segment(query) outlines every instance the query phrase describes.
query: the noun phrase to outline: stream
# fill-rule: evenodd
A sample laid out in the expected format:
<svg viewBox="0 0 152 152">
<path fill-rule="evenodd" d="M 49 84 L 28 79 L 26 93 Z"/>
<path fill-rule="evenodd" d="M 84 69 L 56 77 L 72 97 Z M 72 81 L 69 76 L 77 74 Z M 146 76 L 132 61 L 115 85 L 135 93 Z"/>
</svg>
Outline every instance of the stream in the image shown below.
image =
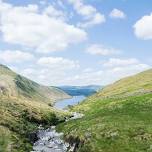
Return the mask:
<svg viewBox="0 0 152 152">
<path fill-rule="evenodd" d="M 68 152 L 73 152 L 74 148 L 69 145 L 69 143 L 66 143 L 63 139 L 63 133 L 60 133 L 56 132 L 55 126 L 51 126 L 50 128 L 46 129 L 44 129 L 41 125 L 37 134 L 38 138 L 38 141 L 35 142 L 33 146 L 33 151 L 30 152 Z M 79 103 L 80 102 L 86 98 L 83 96 L 74 96 L 73 98 L 69 99 L 65 99 L 56 103 L 54 107 L 58 108 L 59 109 L 63 109 L 70 105 L 74 105 Z M 83 117 L 83 114 L 77 113 L 75 112 L 71 118 L 66 120 L 67 121 L 73 120 L 74 119 L 78 119 Z"/>
</svg>

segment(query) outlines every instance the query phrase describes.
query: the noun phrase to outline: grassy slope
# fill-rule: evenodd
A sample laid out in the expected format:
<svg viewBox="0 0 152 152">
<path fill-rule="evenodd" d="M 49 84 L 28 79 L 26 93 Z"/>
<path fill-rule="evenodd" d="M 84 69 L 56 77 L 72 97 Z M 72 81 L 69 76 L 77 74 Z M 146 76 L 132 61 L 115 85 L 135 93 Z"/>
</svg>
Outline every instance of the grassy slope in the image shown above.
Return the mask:
<svg viewBox="0 0 152 152">
<path fill-rule="evenodd" d="M 12 97 L 23 98 L 37 101 L 38 102 L 44 102 L 48 103 L 53 102 L 56 100 L 65 98 L 69 98 L 69 95 L 68 95 L 61 90 L 58 89 L 54 87 L 48 87 L 40 85 L 22 76 L 18 75 L 6 67 L 2 65 L 0 65 L 0 96 L 5 96 Z"/>
<path fill-rule="evenodd" d="M 58 126 L 58 130 L 64 131 L 67 139 L 72 137 L 76 139 L 77 136 L 82 141 L 86 143 L 78 150 L 81 152 L 144 152 L 148 152 L 152 151 L 152 104 L 152 70 L 149 70 L 134 76 L 123 79 L 105 88 L 101 91 L 95 95 L 87 99 L 79 105 L 74 107 L 72 110 L 82 112 L 86 115 L 81 119 L 72 121 L 61 124 Z"/>
<path fill-rule="evenodd" d="M 47 104 L 52 104 L 56 99 L 61 98 L 65 98 L 70 97 L 61 91 L 54 88 L 50 88 L 48 87 L 42 86 L 19 75 L 18 75 L 6 67 L 0 64 L 0 152 L 10 151 L 13 152 L 21 152 L 30 151 L 32 145 L 29 143 L 28 136 L 29 132 L 34 131 L 38 126 L 40 124 L 50 125 L 58 123 L 60 121 L 62 121 L 67 113 L 61 112 L 63 111 L 58 111 L 52 107 Z"/>
</svg>

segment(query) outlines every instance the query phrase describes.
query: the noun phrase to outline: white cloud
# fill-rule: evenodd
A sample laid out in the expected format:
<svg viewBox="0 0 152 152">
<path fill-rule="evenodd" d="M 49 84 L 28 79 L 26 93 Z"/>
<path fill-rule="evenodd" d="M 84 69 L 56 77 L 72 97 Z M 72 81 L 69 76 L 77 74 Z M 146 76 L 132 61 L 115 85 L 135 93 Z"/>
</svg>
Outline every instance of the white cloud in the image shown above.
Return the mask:
<svg viewBox="0 0 152 152">
<path fill-rule="evenodd" d="M 145 40 L 152 39 L 152 13 L 149 15 L 144 16 L 137 21 L 134 26 L 134 32 L 137 37 Z"/>
<path fill-rule="evenodd" d="M 113 9 L 109 15 L 111 18 L 115 18 L 124 19 L 126 17 L 125 13 L 121 10 L 114 8 L 116 9 Z"/>
<path fill-rule="evenodd" d="M 44 14 L 49 15 L 47 16 L 51 17 L 63 20 L 63 22 L 66 18 L 66 16 L 64 12 L 60 10 L 54 9 L 56 8 L 51 5 L 50 5 L 44 9 Z"/>
<path fill-rule="evenodd" d="M 64 84 L 65 80 L 67 76 L 63 71 L 58 71 L 58 69 L 54 70 L 53 70 L 46 68 L 47 69 L 43 68 L 33 67 L 34 68 L 29 68 L 22 70 L 18 70 L 19 73 L 41 84 L 50 86 L 55 85 L 59 85 Z"/>
<path fill-rule="evenodd" d="M 60 57 L 43 57 L 39 59 L 37 63 L 39 64 L 37 65 L 40 65 L 44 67 L 50 68 L 52 70 L 54 69 L 59 71 L 63 70 L 63 71 L 71 69 L 78 68 L 79 66 L 79 65 L 78 61 L 75 61 L 67 59 Z"/>
<path fill-rule="evenodd" d="M 138 64 L 135 64 L 135 62 L 127 66 L 122 65 L 118 65 L 114 67 L 104 68 L 98 69 L 100 70 L 95 70 L 91 69 L 87 70 L 86 69 L 81 72 L 78 73 L 80 74 L 76 74 L 72 77 L 67 76 L 62 83 L 64 84 L 75 85 L 88 85 L 92 84 L 105 85 L 112 83 L 118 80 L 127 76 L 129 76 L 140 72 L 146 70 L 150 68 L 150 66 L 146 64 L 142 63 L 138 61 Z"/>
<path fill-rule="evenodd" d="M 137 59 L 135 58 L 122 59 L 116 58 L 112 58 L 110 59 L 106 62 L 103 64 L 104 70 L 104 78 L 103 76 L 105 84 L 108 84 L 120 79 L 124 77 L 125 77 L 141 72 L 150 68 L 152 67 L 147 64 L 143 63 Z"/>
<path fill-rule="evenodd" d="M 37 72 L 36 71 L 36 70 L 31 68 L 27 68 L 23 70 L 22 73 L 24 75 L 29 76 Z"/>
<path fill-rule="evenodd" d="M 41 58 L 37 60 L 35 64 L 30 64 L 28 67 L 26 64 L 26 67 L 22 69 L 13 67 L 13 68 L 16 72 L 21 74 L 27 77 L 28 78 L 33 80 L 44 85 L 56 85 L 67 84 L 65 83 L 68 77 L 73 77 L 73 73 L 74 71 L 78 72 L 79 68 L 79 62 L 77 61 L 72 60 L 60 57 L 41 57 Z"/>
<path fill-rule="evenodd" d="M 94 25 L 100 24 L 105 22 L 105 20 L 106 20 L 104 15 L 97 11 L 97 9 L 91 5 L 84 4 L 83 0 L 68 0 L 69 2 L 70 3 L 71 3 L 78 14 L 82 16 L 84 21 L 83 22 L 78 24 L 78 26 L 83 27 L 83 28 L 90 27 Z"/>
<path fill-rule="evenodd" d="M 133 75 L 137 73 L 141 72 L 150 68 L 152 68 L 148 65 L 143 63 L 139 63 L 137 64 L 133 64 L 126 66 L 122 66 L 124 65 L 120 66 L 114 67 L 110 69 L 107 69 L 106 73 L 108 74 L 105 76 L 105 83 L 113 83 L 115 81 L 128 76 Z"/>
<path fill-rule="evenodd" d="M 92 70 L 94 71 L 84 71 L 78 74 L 73 76 L 74 77 L 67 77 L 66 81 L 69 85 L 71 82 L 71 85 L 74 81 L 74 85 L 86 85 L 95 84 L 102 85 L 102 75 L 104 75 L 103 71 L 104 72 L 105 71 L 100 70 L 96 71 Z"/>
<path fill-rule="evenodd" d="M 57 10 L 52 6 L 50 6 L 41 11 L 37 5 L 30 5 L 22 7 L 23 6 L 14 6 L 10 4 L 2 2 L 0 2 L 0 24 L 1 22 L 0 30 L 2 34 L 4 41 L 13 44 L 17 44 L 28 47 L 34 49 L 39 52 L 44 53 L 46 53 L 54 51 L 58 51 L 66 49 L 70 44 L 75 44 L 83 41 L 86 40 L 87 36 L 86 32 L 83 30 L 67 23 L 63 20 L 63 16 L 62 12 Z"/>
<path fill-rule="evenodd" d="M 110 67 L 123 66 L 128 66 L 134 64 L 139 64 L 139 61 L 135 58 L 124 59 L 114 58 L 110 58 L 109 61 L 103 64 L 105 68 L 106 67 Z"/>
<path fill-rule="evenodd" d="M 17 50 L 7 50 L 5 51 L 0 51 L 0 60 L 1 60 L 6 63 L 16 63 L 20 62 L 29 61 L 34 59 L 34 56 L 32 54 L 25 52 Z"/>
<path fill-rule="evenodd" d="M 120 51 L 113 48 L 108 48 L 102 45 L 96 44 L 92 44 L 94 45 L 90 45 L 87 49 L 86 51 L 90 54 L 94 55 L 98 55 L 105 56 L 116 54 L 120 54 Z"/>
<path fill-rule="evenodd" d="M 42 57 L 44 58 L 40 58 L 37 62 L 37 64 L 33 64 L 33 66 L 29 66 L 28 68 L 22 69 L 14 69 L 21 74 L 22 74 L 27 77 L 42 84 L 49 85 L 88 85 L 93 84 L 106 85 L 111 83 L 124 77 L 129 76 L 148 69 L 152 67 L 142 62 L 135 58 L 121 59 L 116 58 L 110 59 L 103 64 L 98 68 L 95 69 L 92 67 L 85 68 L 80 70 L 78 61 L 75 61 L 58 57 Z"/>
</svg>

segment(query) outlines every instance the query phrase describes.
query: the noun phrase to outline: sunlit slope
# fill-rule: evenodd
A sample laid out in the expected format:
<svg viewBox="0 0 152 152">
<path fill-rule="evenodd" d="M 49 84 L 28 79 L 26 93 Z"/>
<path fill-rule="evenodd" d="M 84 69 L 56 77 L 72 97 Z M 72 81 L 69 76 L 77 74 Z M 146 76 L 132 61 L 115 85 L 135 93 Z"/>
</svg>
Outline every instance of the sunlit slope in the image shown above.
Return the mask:
<svg viewBox="0 0 152 152">
<path fill-rule="evenodd" d="M 40 124 L 49 125 L 54 125 L 63 120 L 69 114 L 62 111 L 55 109 L 51 106 L 55 100 L 68 97 L 70 96 L 60 90 L 53 87 L 52 88 L 43 86 L 36 83 L 30 80 L 15 73 L 5 66 L 0 65 L 0 152 L 20 152 L 27 151 L 27 152 L 31 150 L 31 145 L 28 137 L 31 131 L 32 133 Z"/>
<path fill-rule="evenodd" d="M 24 98 L 37 101 L 38 102 L 45 102 L 49 103 L 54 102 L 54 101 L 59 99 L 68 98 L 69 96 L 61 90 L 58 89 L 54 87 L 48 87 L 40 85 L 26 78 L 15 73 L 5 66 L 4 65 L 0 65 L 0 96 L 4 96 L 16 98 Z"/>
<path fill-rule="evenodd" d="M 122 79 L 118 81 L 113 84 L 106 87 L 100 92 L 96 95 L 103 97 L 119 95 L 130 95 L 136 93 L 143 93 L 147 92 L 152 91 L 152 69 L 151 69 L 149 70 L 148 70 L 136 75 Z"/>
<path fill-rule="evenodd" d="M 79 145 L 79 152 L 152 152 L 152 89 L 152 70 L 148 70 L 139 74 L 121 80 L 109 86 L 105 87 L 102 91 L 86 99 L 85 101 L 71 109 L 72 111 L 76 111 L 86 114 L 82 119 L 67 122 L 58 126 L 58 130 L 63 131 L 67 140 L 76 141 Z"/>
</svg>

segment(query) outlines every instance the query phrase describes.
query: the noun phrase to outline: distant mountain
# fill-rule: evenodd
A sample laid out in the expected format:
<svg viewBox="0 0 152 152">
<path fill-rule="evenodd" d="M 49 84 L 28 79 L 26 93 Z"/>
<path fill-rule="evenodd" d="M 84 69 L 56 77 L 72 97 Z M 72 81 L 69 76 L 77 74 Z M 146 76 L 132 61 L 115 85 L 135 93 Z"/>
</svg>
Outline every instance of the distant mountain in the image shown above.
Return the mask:
<svg viewBox="0 0 152 152">
<path fill-rule="evenodd" d="M 10 151 L 12 152 L 21 151 L 31 151 L 31 145 L 29 141 L 30 133 L 34 131 L 40 124 L 53 125 L 59 122 L 64 120 L 66 113 L 55 109 L 51 106 L 55 101 L 60 99 L 69 98 L 70 96 L 58 88 L 52 87 L 43 86 L 20 75 L 14 72 L 4 65 L 0 65 L 0 152 Z M 33 137 L 30 139 L 33 140 Z"/>
<path fill-rule="evenodd" d="M 89 96 L 95 93 L 97 93 L 98 90 L 102 88 L 101 86 L 97 85 L 90 85 L 86 86 L 61 86 L 57 87 L 59 88 L 71 96 L 81 96 L 79 95 Z"/>
</svg>

